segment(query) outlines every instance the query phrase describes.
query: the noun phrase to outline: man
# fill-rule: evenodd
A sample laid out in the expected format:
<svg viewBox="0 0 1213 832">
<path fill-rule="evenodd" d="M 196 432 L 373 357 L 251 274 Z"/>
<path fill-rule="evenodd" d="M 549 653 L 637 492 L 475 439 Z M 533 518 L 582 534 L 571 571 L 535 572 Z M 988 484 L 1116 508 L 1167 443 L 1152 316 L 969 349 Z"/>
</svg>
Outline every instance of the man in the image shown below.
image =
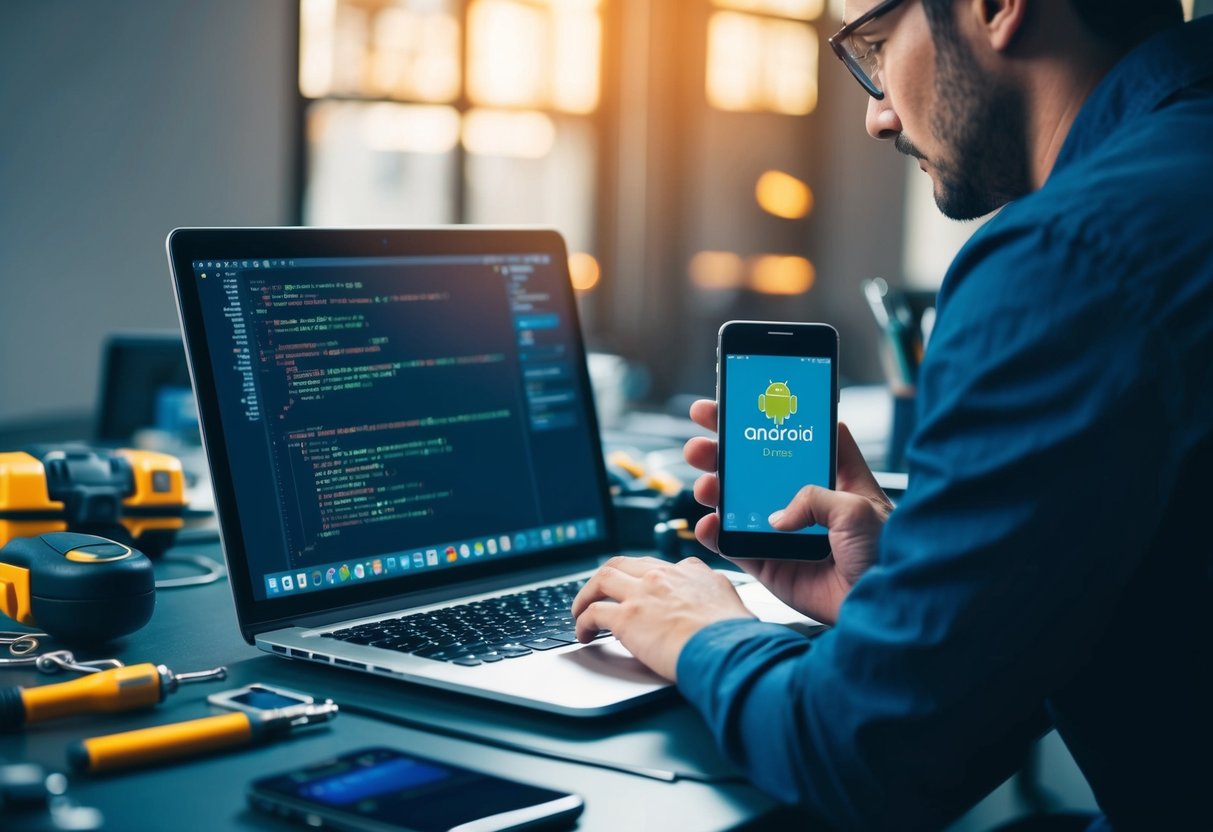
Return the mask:
<svg viewBox="0 0 1213 832">
<path fill-rule="evenodd" d="M 939 294 L 939 317 L 918 386 L 918 428 L 908 452 L 910 486 L 894 512 L 843 426 L 839 430 L 838 490 L 806 487 L 771 522 L 785 531 L 816 522 L 828 527 L 833 556 L 822 563 L 740 562 L 789 604 L 834 627 L 814 640 L 752 619 L 726 581 L 700 563 L 615 558 L 589 581 L 573 605 L 582 639 L 609 627 L 638 658 L 677 683 L 728 752 L 762 789 L 842 828 L 938 828 L 956 817 L 1013 772 L 1032 741 L 1056 727 L 1091 786 L 1103 812 L 1098 828 L 1209 828 L 1213 695 L 1210 666 L 1213 559 L 1208 513 L 1213 449 L 1213 18 L 1185 24 L 1174 0 L 853 0 L 835 49 L 870 93 L 867 131 L 919 160 L 943 213 L 965 219 L 1005 206 L 956 257 Z M 694 486 L 698 500 L 716 504 L 715 442 L 699 437 L 686 444 L 686 459 L 707 472 Z M 714 548 L 719 519 L 709 514 L 696 527 L 700 541 Z M 715 429 L 715 404 L 703 400 L 691 409 L 697 423 Z"/>
</svg>

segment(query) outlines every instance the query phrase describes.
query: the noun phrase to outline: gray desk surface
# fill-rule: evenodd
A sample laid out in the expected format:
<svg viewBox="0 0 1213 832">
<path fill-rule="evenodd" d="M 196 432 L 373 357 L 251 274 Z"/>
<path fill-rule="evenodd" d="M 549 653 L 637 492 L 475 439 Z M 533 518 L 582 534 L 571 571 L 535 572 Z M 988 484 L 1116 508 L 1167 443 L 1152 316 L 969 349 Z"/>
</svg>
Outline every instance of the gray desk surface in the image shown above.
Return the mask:
<svg viewBox="0 0 1213 832">
<path fill-rule="evenodd" d="M 675 697 L 639 715 L 624 715 L 590 727 L 505 706 L 500 707 L 389 681 L 361 677 L 335 668 L 313 668 L 264 655 L 239 638 L 227 580 L 209 586 L 160 591 L 152 622 L 108 651 L 129 664 L 150 661 L 182 673 L 225 664 L 234 670 L 231 680 L 185 686 L 155 709 L 123 714 L 83 716 L 32 726 L 19 733 L 0 735 L 0 762 L 34 761 L 54 770 L 65 770 L 67 742 L 81 738 L 211 715 L 206 695 L 252 681 L 284 684 L 339 701 L 363 684 L 382 700 L 398 685 L 400 695 L 394 710 L 406 719 L 382 720 L 347 711 L 326 726 L 301 731 L 284 742 L 104 777 L 72 776 L 69 796 L 104 813 L 108 830 L 254 829 L 298 828 L 246 808 L 245 787 L 251 779 L 366 745 L 381 744 L 579 794 L 587 801 L 577 830 L 711 830 L 741 827 L 788 828 L 795 817 L 739 779 L 723 775 L 708 783 L 679 778 L 672 782 L 476 742 L 456 732 L 436 733 L 415 727 L 440 711 L 445 726 L 458 726 L 461 711 L 466 717 L 467 735 L 475 735 L 487 718 L 518 745 L 557 739 L 556 749 L 589 749 L 584 756 L 594 758 L 596 747 L 608 747 L 614 760 L 642 767 L 669 763 L 655 758 L 654 747 L 670 746 L 677 759 L 720 773 L 720 764 L 705 727 L 684 703 Z M 41 685 L 73 677 L 42 675 L 29 668 L 0 668 L 0 685 Z M 78 659 L 101 657 L 77 650 Z M 194 547 L 195 552 L 214 552 L 214 547 Z"/>
</svg>

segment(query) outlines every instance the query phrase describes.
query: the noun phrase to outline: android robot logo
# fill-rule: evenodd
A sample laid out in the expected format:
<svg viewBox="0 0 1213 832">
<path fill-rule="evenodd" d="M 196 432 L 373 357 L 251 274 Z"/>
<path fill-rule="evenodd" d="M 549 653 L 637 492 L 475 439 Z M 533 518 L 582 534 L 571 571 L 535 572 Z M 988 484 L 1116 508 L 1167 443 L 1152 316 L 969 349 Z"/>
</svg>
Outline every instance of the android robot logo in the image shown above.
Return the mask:
<svg viewBox="0 0 1213 832">
<path fill-rule="evenodd" d="M 773 420 L 776 426 L 781 426 L 786 418 L 797 412 L 797 397 L 791 394 L 786 382 L 781 383 L 772 381 L 766 389 L 765 393 L 758 396 L 758 409 L 767 417 Z"/>
</svg>

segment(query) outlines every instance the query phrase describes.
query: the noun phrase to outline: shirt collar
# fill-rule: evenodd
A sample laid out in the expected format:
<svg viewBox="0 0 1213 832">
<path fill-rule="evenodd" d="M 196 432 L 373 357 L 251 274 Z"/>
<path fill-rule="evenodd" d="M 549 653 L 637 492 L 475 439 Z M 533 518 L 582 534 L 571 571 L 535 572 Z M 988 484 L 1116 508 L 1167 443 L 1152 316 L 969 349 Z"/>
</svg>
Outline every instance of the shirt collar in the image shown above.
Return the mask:
<svg viewBox="0 0 1213 832">
<path fill-rule="evenodd" d="M 1151 37 L 1127 54 L 1098 85 L 1081 108 L 1053 168 L 1054 173 L 1087 154 L 1121 123 L 1150 111 L 1180 90 L 1213 76 L 1213 15 L 1172 27 Z"/>
</svg>

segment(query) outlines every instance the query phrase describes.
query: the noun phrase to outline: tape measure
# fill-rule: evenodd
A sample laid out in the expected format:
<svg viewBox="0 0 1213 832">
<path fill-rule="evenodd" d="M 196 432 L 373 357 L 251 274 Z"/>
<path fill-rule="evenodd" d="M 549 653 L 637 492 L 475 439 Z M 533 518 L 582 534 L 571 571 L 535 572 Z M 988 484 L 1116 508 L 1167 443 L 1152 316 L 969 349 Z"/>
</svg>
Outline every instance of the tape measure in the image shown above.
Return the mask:
<svg viewBox="0 0 1213 832">
<path fill-rule="evenodd" d="M 134 449 L 101 449 L 84 446 L 33 446 L 23 451 L 0 453 L 0 547 L 13 539 L 66 531 L 97 535 L 136 547 L 148 555 L 156 556 L 171 546 L 182 524 L 186 506 L 184 476 L 180 460 L 168 454 Z"/>
<path fill-rule="evenodd" d="M 0 612 L 25 625 L 40 628 L 53 637 L 71 643 L 103 643 L 137 630 L 149 621 L 155 607 L 155 578 L 151 562 L 145 555 L 123 544 L 99 536 L 67 532 L 54 532 L 32 537 L 16 538 L 0 549 Z"/>
</svg>

